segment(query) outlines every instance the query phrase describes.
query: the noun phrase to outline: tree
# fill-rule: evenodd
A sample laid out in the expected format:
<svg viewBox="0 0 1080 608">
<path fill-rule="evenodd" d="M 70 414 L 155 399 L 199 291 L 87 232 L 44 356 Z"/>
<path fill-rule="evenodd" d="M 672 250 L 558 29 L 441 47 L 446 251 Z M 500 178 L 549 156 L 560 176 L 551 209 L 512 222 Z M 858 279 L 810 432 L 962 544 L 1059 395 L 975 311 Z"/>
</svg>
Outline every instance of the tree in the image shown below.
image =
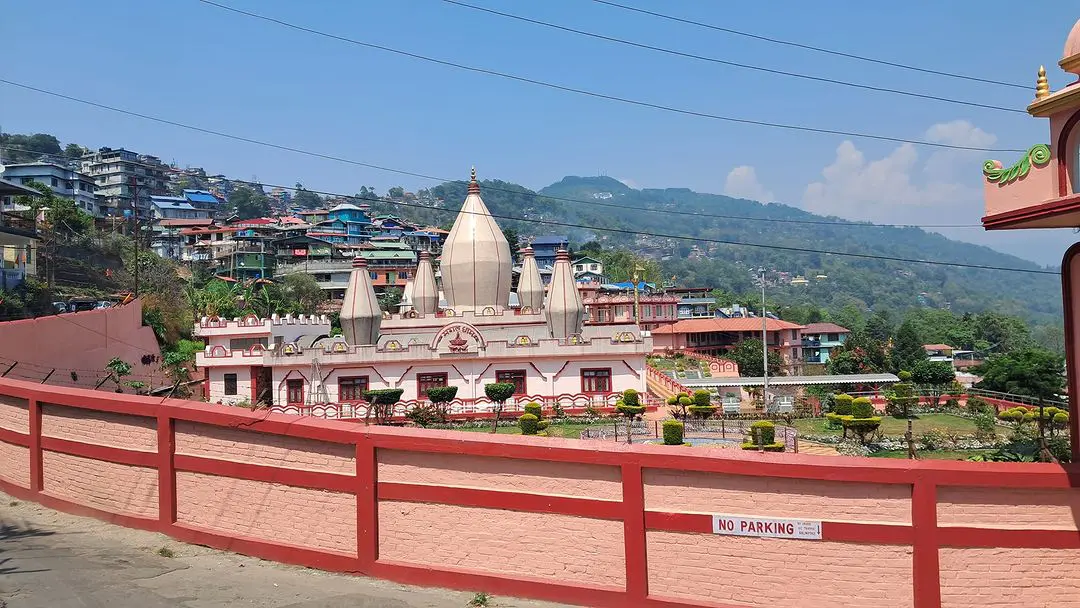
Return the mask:
<svg viewBox="0 0 1080 608">
<path fill-rule="evenodd" d="M 365 424 L 369 423 L 370 418 L 373 413 L 375 414 L 377 423 L 381 424 L 390 419 L 393 413 L 393 407 L 400 399 L 404 389 L 396 388 L 398 389 L 381 389 L 365 391 L 363 394 L 364 400 L 369 403 L 365 417 Z"/>
<path fill-rule="evenodd" d="M 431 401 L 435 408 L 436 414 L 441 422 L 446 422 L 448 418 L 448 404 L 455 399 L 458 391 L 458 386 L 442 386 L 429 388 L 426 393 L 427 398 Z"/>
<path fill-rule="evenodd" d="M 388 193 L 388 197 L 392 199 L 399 200 L 404 197 L 404 190 L 401 186 L 397 186 L 389 188 Z"/>
<path fill-rule="evenodd" d="M 888 401 L 887 412 L 891 415 L 904 417 L 907 421 L 907 427 L 905 438 L 908 448 L 908 459 L 916 458 L 913 436 L 911 409 L 918 403 L 919 398 L 915 395 L 913 382 L 911 382 L 912 376 L 910 372 L 902 370 L 898 374 L 900 381 L 887 396 Z"/>
<path fill-rule="evenodd" d="M 739 367 L 740 375 L 744 377 L 760 377 L 764 375 L 763 368 L 763 359 L 762 355 L 763 345 L 762 341 L 757 339 L 749 339 L 743 341 L 726 353 L 726 357 L 736 362 Z M 769 374 L 773 376 L 778 375 L 783 363 L 780 355 L 773 351 L 769 351 Z"/>
<path fill-rule="evenodd" d="M 918 362 L 911 371 L 912 379 L 916 384 L 929 388 L 934 396 L 936 406 L 940 396 L 955 380 L 955 371 L 951 364 L 945 361 L 934 361 L 924 360 Z"/>
<path fill-rule="evenodd" d="M 403 289 L 396 287 L 389 287 L 377 296 L 377 300 L 382 311 L 387 312 L 397 312 L 400 303 L 403 297 Z"/>
<path fill-rule="evenodd" d="M 913 370 L 918 363 L 927 359 L 927 354 L 913 322 L 906 319 L 898 328 L 891 355 L 894 372 L 902 369 Z"/>
<path fill-rule="evenodd" d="M 1045 436 L 1045 417 L 1044 400 L 1057 399 L 1064 390 L 1064 359 L 1060 355 L 1038 348 L 1028 348 L 1014 353 L 995 356 L 973 370 L 984 378 L 974 386 L 982 389 L 1034 397 L 1038 400 L 1039 406 L 1038 422 L 1039 426 L 1040 459 L 1044 461 L 1054 460 L 1048 448 Z"/>
<path fill-rule="evenodd" d="M 645 412 L 646 407 L 640 403 L 640 398 L 638 392 L 633 389 L 626 389 L 623 393 L 622 398 L 616 403 L 616 411 L 623 415 L 626 421 L 626 436 L 628 444 L 632 443 L 632 421 Z"/>
<path fill-rule="evenodd" d="M 261 187 L 257 190 L 247 186 L 240 186 L 232 191 L 228 198 L 228 203 L 236 215 L 241 219 L 250 219 L 264 217 L 271 213 L 269 198 L 262 192 Z"/>
<path fill-rule="evenodd" d="M 118 357 L 113 357 L 106 365 L 106 369 L 109 373 L 109 377 L 115 383 L 116 387 L 115 392 L 119 393 L 123 393 L 122 385 L 126 384 L 130 385 L 131 383 L 125 382 L 121 379 L 131 374 L 132 369 L 132 365 L 124 361 Z"/>
<path fill-rule="evenodd" d="M 280 280 L 280 287 L 284 306 L 296 312 L 307 314 L 313 314 L 326 299 L 326 295 L 313 276 L 305 273 L 288 274 Z"/>
<path fill-rule="evenodd" d="M 516 388 L 515 384 L 504 382 L 484 384 L 485 395 L 494 403 L 493 411 L 494 415 L 492 425 L 491 433 L 496 433 L 499 419 L 505 402 L 512 397 Z"/>
<path fill-rule="evenodd" d="M 301 183 L 296 183 L 293 198 L 293 202 L 298 206 L 304 209 L 316 209 L 323 206 L 323 199 L 317 194 L 311 191 L 305 189 Z"/>
<path fill-rule="evenodd" d="M 512 228 L 507 228 L 503 230 L 504 236 L 509 244 L 511 255 L 516 256 L 520 247 L 519 240 L 519 235 L 518 231 Z"/>
<path fill-rule="evenodd" d="M 75 143 L 70 143 L 63 149 L 64 156 L 70 159 L 78 159 L 84 155 L 89 151 L 85 148 Z"/>
<path fill-rule="evenodd" d="M 869 338 L 883 344 L 888 342 L 892 337 L 895 327 L 892 315 L 887 311 L 875 311 L 867 321 L 865 332 Z"/>
</svg>

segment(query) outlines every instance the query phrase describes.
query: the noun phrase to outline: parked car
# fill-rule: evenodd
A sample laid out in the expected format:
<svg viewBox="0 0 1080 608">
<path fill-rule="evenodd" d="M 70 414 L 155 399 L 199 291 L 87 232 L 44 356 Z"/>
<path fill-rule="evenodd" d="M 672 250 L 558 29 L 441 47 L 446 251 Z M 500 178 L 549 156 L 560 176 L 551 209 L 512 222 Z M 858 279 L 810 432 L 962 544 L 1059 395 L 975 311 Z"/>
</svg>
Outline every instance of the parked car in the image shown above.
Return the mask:
<svg viewBox="0 0 1080 608">
<path fill-rule="evenodd" d="M 54 302 L 52 303 L 55 309 L 58 313 L 64 313 L 68 312 L 68 308 L 67 303 L 60 301 L 62 302 Z"/>
</svg>

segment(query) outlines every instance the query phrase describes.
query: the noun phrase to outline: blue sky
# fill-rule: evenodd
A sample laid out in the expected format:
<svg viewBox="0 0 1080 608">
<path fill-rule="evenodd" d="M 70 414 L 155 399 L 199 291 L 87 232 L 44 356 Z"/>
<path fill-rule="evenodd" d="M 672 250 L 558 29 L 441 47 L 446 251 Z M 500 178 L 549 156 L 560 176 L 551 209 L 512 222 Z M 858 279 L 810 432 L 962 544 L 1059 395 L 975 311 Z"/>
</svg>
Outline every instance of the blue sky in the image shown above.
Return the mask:
<svg viewBox="0 0 1080 608">
<path fill-rule="evenodd" d="M 568 175 L 606 174 L 638 187 L 677 187 L 779 201 L 822 213 L 884 222 L 977 224 L 982 213 L 980 162 L 992 156 L 1011 164 L 1016 153 L 943 153 L 927 148 L 718 122 L 592 99 L 430 64 L 305 34 L 189 0 L 168 2 L 55 0 L 46 11 L 33 2 L 8 3 L 0 27 L 6 58 L 0 77 L 200 126 L 380 165 L 462 179 L 473 164 L 481 175 L 539 188 Z M 308 2 L 221 0 L 226 4 L 351 38 L 565 85 L 717 114 L 911 138 L 1022 149 L 1048 139 L 1047 122 L 1017 114 L 900 97 L 702 63 L 580 37 L 431 0 Z M 633 14 L 584 0 L 532 2 L 473 0 L 475 4 L 636 41 L 745 63 L 1018 108 L 1031 101 L 1038 64 L 1046 64 L 1055 90 L 1066 82 L 1056 63 L 1076 13 L 1064 2 L 1041 2 L 1021 10 L 1004 1 L 875 3 L 857 2 L 813 3 L 786 1 L 748 3 L 624 0 L 635 5 L 755 33 L 949 71 L 1032 85 L 1027 91 L 926 75 L 793 49 Z M 6 132 L 53 132 L 65 142 L 129 148 L 239 178 L 351 193 L 361 186 L 422 188 L 430 182 L 199 134 L 0 85 L 0 124 Z M 987 234 L 977 228 L 942 232 L 1046 263 L 1056 263 L 1073 233 Z"/>
</svg>

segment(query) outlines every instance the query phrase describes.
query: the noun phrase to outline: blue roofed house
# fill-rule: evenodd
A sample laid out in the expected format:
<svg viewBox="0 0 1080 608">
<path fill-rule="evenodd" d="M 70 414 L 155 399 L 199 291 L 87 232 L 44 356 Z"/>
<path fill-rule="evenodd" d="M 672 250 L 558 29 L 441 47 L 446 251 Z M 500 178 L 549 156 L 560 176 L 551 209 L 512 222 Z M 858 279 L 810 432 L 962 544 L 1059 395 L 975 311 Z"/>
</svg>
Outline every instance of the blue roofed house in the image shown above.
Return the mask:
<svg viewBox="0 0 1080 608">
<path fill-rule="evenodd" d="M 151 215 L 154 220 L 171 219 L 210 219 L 212 212 L 208 210 L 197 208 L 184 197 L 160 196 L 150 196 Z"/>
<path fill-rule="evenodd" d="M 532 249 L 533 247 L 535 260 L 539 268 L 550 267 L 554 265 L 557 251 L 569 249 L 569 240 L 567 236 L 552 235 L 536 237 L 531 243 Z"/>
<path fill-rule="evenodd" d="M 195 208 L 208 211 L 212 213 L 216 213 L 222 209 L 223 205 L 221 200 L 211 193 L 207 191 L 186 189 L 181 192 L 184 199 Z"/>
</svg>

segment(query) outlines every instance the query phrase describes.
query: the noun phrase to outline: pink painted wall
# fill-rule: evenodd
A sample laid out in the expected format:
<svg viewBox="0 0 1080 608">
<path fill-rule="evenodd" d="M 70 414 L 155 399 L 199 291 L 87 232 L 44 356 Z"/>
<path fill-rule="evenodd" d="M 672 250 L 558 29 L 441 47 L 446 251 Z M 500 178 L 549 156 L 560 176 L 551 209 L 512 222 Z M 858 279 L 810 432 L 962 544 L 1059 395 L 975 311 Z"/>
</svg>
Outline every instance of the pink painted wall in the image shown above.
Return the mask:
<svg viewBox="0 0 1080 608">
<path fill-rule="evenodd" d="M 176 423 L 175 453 L 179 455 L 191 455 L 268 466 L 276 466 L 315 471 L 350 474 L 355 472 L 355 449 L 349 445 L 335 444 L 270 434 L 230 429 L 182 421 Z"/>
<path fill-rule="evenodd" d="M 43 455 L 44 472 L 43 479 L 44 491 L 50 495 L 111 513 L 156 518 L 158 514 L 158 475 L 155 469 L 105 462 L 57 452 L 45 451 Z"/>
<path fill-rule="evenodd" d="M 444 454 L 430 454 L 392 450 L 379 450 L 378 477 L 380 481 L 445 486 L 456 486 L 505 491 L 515 491 L 553 495 L 586 497 L 616 500 L 621 499 L 622 487 L 619 470 L 615 467 L 572 463 L 555 464 L 550 462 Z"/>
<path fill-rule="evenodd" d="M 1029 607 L 1080 608 L 1080 549 L 1046 551 L 1042 549 L 941 548 L 940 553 L 942 608 L 1020 608 Z"/>
<path fill-rule="evenodd" d="M 179 471 L 176 475 L 177 507 L 177 523 L 226 534 L 271 541 L 299 547 L 309 547 L 356 555 L 356 498 L 349 494 L 294 487 L 280 484 L 237 479 Z"/>
<path fill-rule="evenodd" d="M 911 547 L 899 546 L 755 538 L 651 531 L 646 535 L 650 564 L 656 563 L 658 567 L 650 567 L 649 589 L 651 593 L 667 596 L 766 608 L 808 606 L 864 608 L 868 606 L 912 606 L 912 552 Z"/>
<path fill-rule="evenodd" d="M 816 519 L 835 521 L 858 521 L 888 523 L 911 523 L 910 488 L 900 485 L 870 484 L 816 480 L 785 479 L 739 475 L 721 475 L 696 472 L 646 469 L 643 474 L 646 509 L 676 512 L 693 512 Z"/>
<path fill-rule="evenodd" d="M 105 376 L 104 367 L 112 357 L 119 357 L 133 365 L 133 374 L 125 379 L 149 382 L 155 377 L 160 385 L 163 377 L 158 364 L 144 365 L 140 362 L 144 355 L 151 354 L 160 358 L 160 351 L 152 329 L 142 325 L 142 302 L 135 301 L 126 305 L 112 308 L 15 321 L 0 322 L 0 362 L 7 361 L 0 373 L 13 361 L 21 362 L 6 377 L 40 382 L 50 369 L 58 368 L 49 380 L 52 384 L 92 388 Z M 70 373 L 74 369 L 79 380 L 72 380 Z"/>
<path fill-rule="evenodd" d="M 1006 525 L 1010 528 L 1029 529 L 1058 529 L 1077 530 L 1080 523 L 1080 488 L 1046 489 L 1020 489 L 951 487 L 938 489 L 938 523 L 943 526 L 1001 526 Z"/>
<path fill-rule="evenodd" d="M 0 463 L 4 463 L 0 470 L 0 478 L 22 487 L 30 487 L 30 470 L 29 472 L 30 452 L 29 448 L 0 442 Z"/>
<path fill-rule="evenodd" d="M 538 577 L 557 582 L 575 582 L 621 586 L 625 584 L 623 525 L 620 521 L 608 521 L 563 515 L 513 512 L 504 510 L 409 502 L 379 501 L 380 558 L 417 564 L 466 568 L 511 576 Z"/>
<path fill-rule="evenodd" d="M 132 416 L 107 412 L 89 412 L 46 404 L 42 404 L 42 436 L 100 445 L 149 452 L 154 452 L 157 448 L 156 419 Z"/>
<path fill-rule="evenodd" d="M 28 414 L 28 402 L 24 399 L 0 395 L 0 427 L 9 430 L 21 433 L 27 433 L 29 429 Z"/>
</svg>

